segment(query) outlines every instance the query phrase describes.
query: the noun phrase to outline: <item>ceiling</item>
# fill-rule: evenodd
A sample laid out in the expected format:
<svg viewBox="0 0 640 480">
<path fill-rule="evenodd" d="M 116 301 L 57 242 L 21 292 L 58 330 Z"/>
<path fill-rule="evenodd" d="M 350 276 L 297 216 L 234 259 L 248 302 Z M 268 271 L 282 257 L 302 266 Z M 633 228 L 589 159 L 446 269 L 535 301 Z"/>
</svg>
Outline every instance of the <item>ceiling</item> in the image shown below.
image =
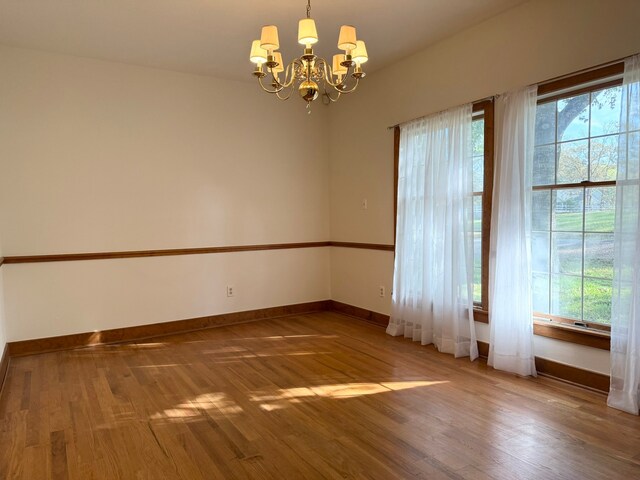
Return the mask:
<svg viewBox="0 0 640 480">
<path fill-rule="evenodd" d="M 258 38 L 261 26 L 265 24 L 277 24 L 285 62 L 301 53 L 297 44 L 297 21 L 305 16 L 306 0 L 257 1 L 252 0 L 0 0 L 0 43 L 9 45 L 234 79 L 250 81 L 252 65 L 248 61 L 251 40 Z M 328 59 L 335 53 L 340 24 L 356 25 L 358 37 L 366 41 L 370 59 L 365 70 L 370 72 L 390 64 L 444 38 L 524 1 L 520 0 L 314 0 L 312 4 L 312 16 L 316 21 L 320 41 L 316 46 L 316 52 Z"/>
</svg>

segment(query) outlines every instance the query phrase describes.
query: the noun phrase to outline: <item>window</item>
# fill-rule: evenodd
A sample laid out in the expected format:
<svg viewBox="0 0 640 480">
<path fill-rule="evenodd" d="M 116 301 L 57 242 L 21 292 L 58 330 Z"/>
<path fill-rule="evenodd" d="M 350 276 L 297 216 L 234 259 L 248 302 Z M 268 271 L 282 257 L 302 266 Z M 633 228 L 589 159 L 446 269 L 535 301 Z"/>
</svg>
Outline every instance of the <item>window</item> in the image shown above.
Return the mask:
<svg viewBox="0 0 640 480">
<path fill-rule="evenodd" d="M 472 139 L 473 143 L 473 179 L 474 201 L 474 289 L 475 319 L 479 321 L 488 322 L 488 296 L 489 239 L 491 218 L 491 201 L 493 185 L 494 119 L 494 105 L 492 99 L 474 103 L 473 108 Z M 394 221 L 397 219 L 398 170 L 400 141 L 400 128 L 396 125 L 394 135 Z M 395 235 L 396 226 L 394 222 L 394 230 Z"/>
<path fill-rule="evenodd" d="M 494 109 L 492 101 L 485 101 L 474 104 L 473 112 L 472 134 L 473 146 L 473 171 L 474 211 L 474 303 L 476 307 L 476 320 L 487 321 L 486 312 L 488 308 L 488 290 L 489 240 L 491 217 L 491 201 L 493 181 L 493 127 Z"/>
<path fill-rule="evenodd" d="M 613 232 L 615 212 L 615 191 L 620 133 L 621 79 L 617 78 L 619 67 L 614 66 L 565 79 L 540 87 L 536 121 L 532 203 L 532 292 L 534 316 L 563 323 L 607 330 L 610 317 L 613 267 Z"/>
</svg>

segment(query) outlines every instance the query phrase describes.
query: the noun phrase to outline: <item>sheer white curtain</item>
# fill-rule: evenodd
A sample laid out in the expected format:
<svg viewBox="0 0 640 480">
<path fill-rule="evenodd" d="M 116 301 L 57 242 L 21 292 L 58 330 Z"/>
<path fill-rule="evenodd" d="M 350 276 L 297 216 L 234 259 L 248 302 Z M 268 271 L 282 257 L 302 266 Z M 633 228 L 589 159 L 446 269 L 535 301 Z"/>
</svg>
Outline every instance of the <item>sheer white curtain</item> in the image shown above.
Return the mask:
<svg viewBox="0 0 640 480">
<path fill-rule="evenodd" d="M 472 360 L 478 356 L 473 313 L 473 254 L 472 137 L 472 105 L 464 106 L 401 125 L 399 169 L 397 231 L 392 313 L 387 333 L 396 336 L 403 335 L 425 345 L 433 343 L 441 352 L 452 353 L 457 357 L 470 356 Z"/>
<path fill-rule="evenodd" d="M 495 166 L 492 213 L 490 271 L 490 344 L 488 364 L 495 368 L 525 376 L 530 375 L 536 376 L 535 359 L 533 352 L 533 339 L 531 281 L 531 194 L 537 87 L 528 87 L 503 95 L 498 99 L 498 108 L 502 110 L 501 136 Z"/>
<path fill-rule="evenodd" d="M 634 414 L 639 415 L 640 355 L 640 191 L 639 183 L 640 161 L 640 56 L 626 58 L 623 85 L 621 111 L 621 131 L 618 156 L 618 169 L 616 193 L 616 214 L 614 232 L 614 273 L 611 326 L 611 385 L 607 405 Z"/>
</svg>

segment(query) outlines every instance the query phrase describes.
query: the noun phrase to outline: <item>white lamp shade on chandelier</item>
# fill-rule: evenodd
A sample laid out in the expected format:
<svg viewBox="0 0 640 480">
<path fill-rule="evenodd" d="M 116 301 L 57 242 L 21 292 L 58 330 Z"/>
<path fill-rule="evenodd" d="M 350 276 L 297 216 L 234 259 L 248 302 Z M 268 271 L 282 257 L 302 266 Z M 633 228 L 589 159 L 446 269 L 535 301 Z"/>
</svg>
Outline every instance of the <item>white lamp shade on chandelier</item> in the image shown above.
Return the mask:
<svg viewBox="0 0 640 480">
<path fill-rule="evenodd" d="M 250 61 L 257 65 L 261 65 L 267 62 L 267 51 L 263 49 L 260 45 L 260 40 L 253 40 L 250 55 Z"/>
<path fill-rule="evenodd" d="M 269 25 L 262 27 L 260 42 L 260 46 L 268 52 L 271 52 L 279 49 L 279 40 L 277 27 L 273 25 Z"/>
<path fill-rule="evenodd" d="M 306 18 L 299 21 L 298 36 L 298 43 L 304 45 L 309 46 L 314 44 L 318 42 L 318 37 L 315 22 L 312 18 Z"/>
<path fill-rule="evenodd" d="M 338 44 L 338 48 L 347 52 L 348 52 L 356 48 L 356 31 L 355 27 L 348 25 L 343 25 L 340 30 Z"/>
<path fill-rule="evenodd" d="M 352 52 L 352 57 L 355 62 L 359 65 L 363 64 L 368 61 L 368 57 L 365 42 L 361 40 L 356 40 L 356 48 Z"/>
<path fill-rule="evenodd" d="M 287 100 L 297 85 L 301 97 L 307 102 L 307 107 L 318 97 L 322 86 L 323 96 L 330 102 L 337 101 L 341 94 L 347 94 L 355 91 L 360 81 L 365 75 L 361 66 L 369 60 L 365 42 L 357 38 L 355 26 L 345 24 L 340 28 L 337 47 L 344 52 L 334 55 L 331 63 L 315 55 L 312 48 L 319 40 L 315 22 L 310 16 L 310 0 L 307 1 L 307 16 L 298 22 L 298 43 L 304 46 L 303 54 L 286 65 L 281 54 L 277 51 L 280 47 L 278 29 L 275 25 L 262 26 L 260 39 L 252 41 L 249 60 L 256 65 L 253 75 L 258 79 L 260 87 L 266 92 L 275 94 L 281 100 Z M 271 81 L 265 85 L 263 81 L 267 74 L 271 74 Z M 334 92 L 334 96 L 329 92 Z"/>
</svg>

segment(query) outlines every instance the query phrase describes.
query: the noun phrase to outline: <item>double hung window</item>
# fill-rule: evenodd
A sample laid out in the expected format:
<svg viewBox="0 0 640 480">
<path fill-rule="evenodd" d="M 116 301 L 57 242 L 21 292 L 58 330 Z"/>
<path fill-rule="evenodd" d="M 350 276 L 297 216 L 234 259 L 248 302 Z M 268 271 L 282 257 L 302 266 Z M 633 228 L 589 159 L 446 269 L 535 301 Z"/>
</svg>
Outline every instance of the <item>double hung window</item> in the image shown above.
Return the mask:
<svg viewBox="0 0 640 480">
<path fill-rule="evenodd" d="M 540 87 L 536 119 L 532 206 L 532 292 L 534 316 L 558 322 L 607 330 L 610 321 L 612 289 L 616 180 L 620 142 L 625 140 L 620 124 L 621 100 L 621 79 L 615 75 L 615 69 L 607 68 L 601 72 L 604 77 L 570 87 L 564 91 L 545 93 L 549 88 Z M 593 71 L 589 76 L 598 76 Z"/>
</svg>

